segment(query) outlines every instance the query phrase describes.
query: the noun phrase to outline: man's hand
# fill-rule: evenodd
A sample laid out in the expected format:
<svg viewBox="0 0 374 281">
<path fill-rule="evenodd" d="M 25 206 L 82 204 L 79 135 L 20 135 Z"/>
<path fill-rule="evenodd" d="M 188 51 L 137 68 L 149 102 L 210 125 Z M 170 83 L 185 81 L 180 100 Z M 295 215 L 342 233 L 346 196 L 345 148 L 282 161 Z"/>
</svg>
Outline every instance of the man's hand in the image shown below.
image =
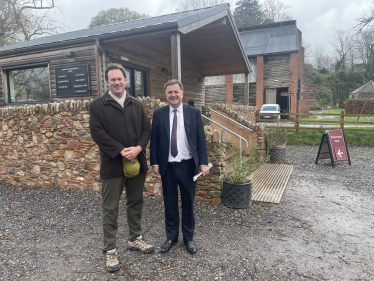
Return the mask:
<svg viewBox="0 0 374 281">
<path fill-rule="evenodd" d="M 200 171 L 202 172 L 202 176 L 205 176 L 209 174 L 209 167 L 207 166 L 200 166 Z"/>
<path fill-rule="evenodd" d="M 152 166 L 152 172 L 158 175 L 159 175 L 159 166 Z"/>
<path fill-rule="evenodd" d="M 137 155 L 141 152 L 142 149 L 141 146 L 137 145 L 139 146 L 133 147 L 124 148 L 121 152 L 121 155 L 126 158 L 130 161 L 132 162 Z"/>
</svg>

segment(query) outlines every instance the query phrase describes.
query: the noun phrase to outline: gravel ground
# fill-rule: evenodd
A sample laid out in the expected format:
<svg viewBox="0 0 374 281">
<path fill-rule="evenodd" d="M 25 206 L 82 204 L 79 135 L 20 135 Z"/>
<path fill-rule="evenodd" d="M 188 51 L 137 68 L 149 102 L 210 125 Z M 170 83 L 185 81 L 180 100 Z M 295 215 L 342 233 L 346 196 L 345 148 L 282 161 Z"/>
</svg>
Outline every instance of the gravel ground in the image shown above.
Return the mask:
<svg viewBox="0 0 374 281">
<path fill-rule="evenodd" d="M 294 166 L 287 188 L 280 204 L 275 205 L 254 203 L 249 210 L 235 210 L 224 207 L 201 203 L 195 204 L 196 222 L 195 241 L 198 247 L 197 255 L 190 255 L 181 241 L 169 253 L 161 254 L 159 248 L 166 238 L 164 232 L 164 215 L 162 199 L 145 198 L 143 225 L 145 238 L 158 247 L 153 254 L 146 255 L 126 250 L 127 227 L 123 202 L 121 203 L 118 248 L 121 258 L 121 270 L 113 274 L 108 273 L 103 269 L 104 261 L 101 251 L 102 240 L 101 219 L 101 194 L 93 191 L 68 190 L 41 187 L 33 188 L 0 184 L 0 280 L 374 280 L 374 208 L 372 203 L 374 198 L 374 150 L 370 148 L 350 148 L 352 167 L 346 161 L 340 162 L 333 169 L 329 160 L 320 160 L 318 164 L 313 164 L 319 147 L 290 146 L 287 150 L 288 163 Z"/>
</svg>

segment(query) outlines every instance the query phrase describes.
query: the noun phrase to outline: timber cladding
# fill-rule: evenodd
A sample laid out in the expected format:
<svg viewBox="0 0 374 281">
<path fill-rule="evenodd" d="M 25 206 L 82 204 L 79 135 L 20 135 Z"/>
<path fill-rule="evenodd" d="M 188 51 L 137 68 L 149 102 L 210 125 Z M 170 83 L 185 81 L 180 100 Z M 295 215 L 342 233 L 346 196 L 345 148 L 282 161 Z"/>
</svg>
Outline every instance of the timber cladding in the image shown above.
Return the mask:
<svg viewBox="0 0 374 281">
<path fill-rule="evenodd" d="M 122 61 L 125 69 L 128 63 L 135 69 L 134 65 L 148 69 L 147 73 L 150 77 L 148 90 L 149 88 L 148 96 L 160 99 L 162 101 L 166 101 L 165 96 L 164 84 L 173 77 L 160 69 L 167 68 L 169 73 L 171 73 L 171 43 L 170 32 L 165 36 L 145 36 L 141 37 L 102 43 L 102 47 L 106 50 L 111 50 L 114 54 L 113 58 L 117 63 L 121 56 L 128 57 L 128 61 Z M 205 100 L 203 83 L 198 80 L 203 78 L 190 58 L 182 45 L 181 50 L 181 63 L 182 75 L 181 79 L 184 86 L 184 93 L 183 102 L 187 103 L 188 100 L 193 99 L 196 107 L 200 108 L 205 104 Z"/>
<path fill-rule="evenodd" d="M 226 104 L 226 84 L 218 84 L 216 85 L 205 85 L 205 93 L 206 105 L 209 106 L 216 103 L 222 104 Z M 244 105 L 244 83 L 233 83 L 233 97 L 232 104 L 239 105 Z M 256 106 L 256 83 L 249 83 L 249 101 L 248 106 Z"/>
<path fill-rule="evenodd" d="M 58 49 L 57 48 L 33 52 L 18 54 L 0 58 L 0 63 L 1 67 L 11 67 L 19 65 L 24 65 L 43 62 L 47 62 L 49 69 L 50 91 L 50 101 L 54 102 L 68 99 L 72 100 L 77 99 L 90 99 L 98 96 L 95 51 L 95 44 L 93 43 L 89 45 L 72 46 Z M 56 90 L 55 68 L 60 68 L 80 66 L 83 66 L 88 64 L 89 72 L 89 76 L 90 96 L 79 96 L 57 97 Z M 5 81 L 1 80 L 0 104 L 4 105 L 6 100 L 5 95 L 9 94 L 8 91 L 3 85 Z M 70 51 L 74 53 L 74 57 L 69 58 L 64 55 L 64 53 Z"/>
<path fill-rule="evenodd" d="M 4 98 L 3 83 L 2 78 L 3 74 L 2 76 L 2 71 L 0 71 L 0 106 L 3 106 L 5 103 Z"/>
<path fill-rule="evenodd" d="M 226 102 L 226 84 L 218 84 L 216 85 L 206 85 L 205 88 L 205 97 L 206 101 L 205 102 L 206 106 L 211 106 L 216 103 L 223 104 L 227 103 Z"/>
<path fill-rule="evenodd" d="M 290 80 L 290 54 L 281 54 L 279 55 L 274 55 L 264 56 L 264 89 L 269 88 L 280 88 L 286 86 L 282 84 L 282 81 Z"/>
<path fill-rule="evenodd" d="M 0 58 L 0 66 L 13 66 L 29 64 L 41 62 L 48 62 L 50 82 L 50 102 L 58 102 L 66 100 L 91 99 L 102 95 L 103 83 L 105 83 L 102 79 L 102 58 L 99 54 L 95 43 L 87 45 L 81 45 L 69 47 L 15 55 Z M 118 62 L 121 56 L 127 57 L 132 67 L 136 69 L 133 65 L 138 66 L 143 70 L 148 69 L 147 74 L 149 78 L 147 82 L 148 96 L 158 98 L 165 102 L 165 97 L 164 84 L 172 77 L 160 69 L 167 68 L 169 73 L 171 72 L 171 44 L 170 33 L 164 36 L 149 36 L 120 40 L 115 40 L 111 42 L 103 42 L 101 45 L 105 51 L 113 51 L 114 57 L 106 57 L 106 63 L 110 63 L 112 58 Z M 57 97 L 56 86 L 55 69 L 78 66 L 83 66 L 88 64 L 89 72 L 90 95 Z M 182 81 L 184 85 L 184 103 L 193 98 L 196 107 L 201 108 L 205 103 L 203 83 L 198 80 L 202 77 L 195 65 L 182 46 L 182 55 L 181 59 L 182 65 Z M 2 80 L 0 80 L 0 105 L 6 105 L 7 88 L 3 86 Z M 74 53 L 74 57 L 69 58 L 64 56 L 64 53 L 70 51 Z M 126 67 L 126 60 L 123 65 Z"/>
<path fill-rule="evenodd" d="M 233 104 L 242 105 L 244 105 L 244 83 L 234 83 L 233 90 Z M 251 106 L 256 106 L 256 83 L 249 83 L 249 100 L 248 105 Z"/>
</svg>

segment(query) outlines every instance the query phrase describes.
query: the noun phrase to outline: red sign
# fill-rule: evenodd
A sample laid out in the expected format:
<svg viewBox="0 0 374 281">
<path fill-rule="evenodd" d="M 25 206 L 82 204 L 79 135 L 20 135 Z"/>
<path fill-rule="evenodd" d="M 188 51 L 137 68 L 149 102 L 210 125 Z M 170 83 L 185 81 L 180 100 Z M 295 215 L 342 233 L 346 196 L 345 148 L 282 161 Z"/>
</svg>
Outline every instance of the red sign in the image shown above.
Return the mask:
<svg viewBox="0 0 374 281">
<path fill-rule="evenodd" d="M 283 92 L 282 91 L 281 96 L 295 96 L 296 94 L 295 93 Z"/>
<path fill-rule="evenodd" d="M 334 159 L 334 161 L 348 160 L 347 156 L 347 152 L 345 143 L 342 130 L 340 129 L 336 129 L 338 130 L 327 130 L 328 136 L 329 134 L 329 139 Z"/>
<path fill-rule="evenodd" d="M 301 87 L 306 88 L 317 88 L 317 85 L 313 84 L 304 84 L 306 85 L 301 85 Z"/>
<path fill-rule="evenodd" d="M 300 99 L 315 99 L 318 97 L 314 96 L 300 96 Z"/>
<path fill-rule="evenodd" d="M 288 80 L 286 81 L 282 81 L 282 84 L 294 84 L 299 82 L 296 81 Z"/>
<path fill-rule="evenodd" d="M 308 89 L 301 89 L 301 92 L 314 93 L 318 92 L 317 91 L 317 89 L 310 89 L 306 88 Z"/>
</svg>

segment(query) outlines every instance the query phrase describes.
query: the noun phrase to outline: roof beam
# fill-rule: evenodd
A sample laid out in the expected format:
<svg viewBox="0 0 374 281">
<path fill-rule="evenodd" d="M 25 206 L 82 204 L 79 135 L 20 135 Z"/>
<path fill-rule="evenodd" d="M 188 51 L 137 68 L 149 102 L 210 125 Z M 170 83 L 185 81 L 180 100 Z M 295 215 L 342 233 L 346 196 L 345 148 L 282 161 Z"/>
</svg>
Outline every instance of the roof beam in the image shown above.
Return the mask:
<svg viewBox="0 0 374 281">
<path fill-rule="evenodd" d="M 184 34 L 188 33 L 192 31 L 200 28 L 205 26 L 222 18 L 228 15 L 227 10 L 225 10 L 216 14 L 194 22 L 183 26 L 178 28 L 179 31 Z M 224 21 L 220 21 L 213 25 L 211 26 L 223 25 L 227 24 L 226 23 L 225 19 Z"/>
</svg>

